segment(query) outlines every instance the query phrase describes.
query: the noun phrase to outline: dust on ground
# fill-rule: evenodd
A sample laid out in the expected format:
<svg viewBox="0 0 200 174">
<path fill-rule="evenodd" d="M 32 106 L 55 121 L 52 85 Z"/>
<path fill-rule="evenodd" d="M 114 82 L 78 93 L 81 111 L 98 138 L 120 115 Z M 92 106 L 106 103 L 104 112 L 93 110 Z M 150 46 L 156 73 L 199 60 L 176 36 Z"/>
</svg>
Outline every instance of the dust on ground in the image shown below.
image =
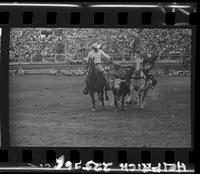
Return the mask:
<svg viewBox="0 0 200 174">
<path fill-rule="evenodd" d="M 11 146 L 21 146 L 76 147 L 166 147 L 170 148 L 183 147 L 191 147 L 191 124 L 190 101 L 190 77 L 158 77 L 158 84 L 154 91 L 150 90 L 147 96 L 147 103 L 143 111 L 134 105 L 125 105 L 125 111 L 120 111 L 115 109 L 112 99 L 112 93 L 108 92 L 112 101 L 106 103 L 106 108 L 104 109 L 96 96 L 96 104 L 97 108 L 96 112 L 92 112 L 92 106 L 90 96 L 86 96 L 82 94 L 83 86 L 83 77 L 62 76 L 38 75 L 27 75 L 21 76 L 10 77 L 10 102 L 9 106 L 10 114 L 9 118 L 10 122 L 10 140 Z"/>
</svg>

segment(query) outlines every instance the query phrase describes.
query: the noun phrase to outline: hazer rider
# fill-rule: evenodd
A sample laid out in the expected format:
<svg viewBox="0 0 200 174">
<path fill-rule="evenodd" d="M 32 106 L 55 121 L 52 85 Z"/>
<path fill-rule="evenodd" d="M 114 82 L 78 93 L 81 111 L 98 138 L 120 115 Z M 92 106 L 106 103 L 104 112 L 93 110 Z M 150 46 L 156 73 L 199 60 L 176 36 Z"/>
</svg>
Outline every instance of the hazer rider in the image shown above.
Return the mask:
<svg viewBox="0 0 200 174">
<path fill-rule="evenodd" d="M 95 68 L 99 71 L 102 72 L 103 75 L 107 83 L 107 87 L 108 89 L 110 88 L 110 84 L 107 74 L 101 64 L 101 56 L 103 56 L 108 59 L 110 59 L 110 56 L 108 54 L 104 53 L 104 51 L 100 49 L 100 45 L 99 45 L 96 43 L 95 42 L 92 46 L 91 50 L 88 54 L 87 59 L 86 57 L 87 64 L 89 60 L 90 59 L 94 59 Z M 84 94 L 88 94 L 88 91 L 86 87 L 85 88 L 83 91 Z M 87 81 L 87 74 L 86 76 L 86 83 Z"/>
<path fill-rule="evenodd" d="M 150 64 L 150 67 L 146 69 L 146 67 L 143 71 L 144 73 L 147 78 L 148 79 L 149 79 L 153 82 L 151 83 L 154 87 L 157 83 L 157 81 L 151 73 L 150 75 L 150 71 L 153 66 L 154 62 L 155 64 L 155 59 L 152 61 L 151 59 L 151 63 L 147 63 Z M 150 60 L 152 57 L 150 56 L 152 56 L 149 52 L 148 50 L 147 58 L 147 62 L 149 58 Z M 144 61 L 143 64 L 145 64 Z"/>
<path fill-rule="evenodd" d="M 149 73 L 150 69 L 144 69 L 144 60 L 143 56 L 142 56 L 140 51 L 136 51 L 136 53 L 134 57 L 133 62 L 135 65 L 135 71 L 133 75 L 133 77 L 137 79 L 138 78 L 142 77 L 144 73 L 144 77 L 145 77 L 153 82 L 151 83 L 154 87 L 156 85 L 157 81 L 154 77 L 152 77 L 154 76 Z"/>
</svg>

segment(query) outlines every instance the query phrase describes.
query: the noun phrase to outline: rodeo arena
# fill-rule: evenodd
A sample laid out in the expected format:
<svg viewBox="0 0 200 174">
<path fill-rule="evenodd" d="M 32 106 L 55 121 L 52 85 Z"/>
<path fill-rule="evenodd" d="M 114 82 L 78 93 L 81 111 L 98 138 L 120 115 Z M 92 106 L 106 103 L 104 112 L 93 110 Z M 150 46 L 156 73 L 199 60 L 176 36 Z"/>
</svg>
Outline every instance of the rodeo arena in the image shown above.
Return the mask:
<svg viewBox="0 0 200 174">
<path fill-rule="evenodd" d="M 12 146 L 85 147 L 160 147 L 164 148 L 191 147 L 191 106 L 190 102 L 191 84 L 191 41 L 192 31 L 188 29 L 140 29 L 134 28 L 130 29 L 72 28 L 12 28 L 10 36 L 9 79 L 10 141 Z"/>
</svg>

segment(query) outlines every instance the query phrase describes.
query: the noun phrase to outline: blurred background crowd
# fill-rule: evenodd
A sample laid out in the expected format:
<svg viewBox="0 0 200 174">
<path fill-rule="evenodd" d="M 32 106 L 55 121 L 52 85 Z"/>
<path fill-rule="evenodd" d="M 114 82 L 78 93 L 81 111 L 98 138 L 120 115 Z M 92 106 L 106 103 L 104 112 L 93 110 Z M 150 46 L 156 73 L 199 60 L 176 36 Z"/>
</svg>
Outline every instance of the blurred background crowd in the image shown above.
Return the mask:
<svg viewBox="0 0 200 174">
<path fill-rule="evenodd" d="M 101 49 L 105 52 L 110 55 L 113 60 L 120 61 L 130 61 L 130 55 L 135 53 L 136 50 L 140 50 L 144 56 L 148 51 L 153 56 L 157 56 L 157 62 L 182 62 L 191 60 L 191 41 L 192 31 L 189 29 L 155 29 L 126 29 L 120 28 L 117 29 L 85 28 L 23 28 L 14 28 L 11 30 L 10 41 L 10 63 L 56 63 L 82 64 L 84 63 L 84 59 L 87 55 L 93 43 L 101 44 Z"/>
</svg>

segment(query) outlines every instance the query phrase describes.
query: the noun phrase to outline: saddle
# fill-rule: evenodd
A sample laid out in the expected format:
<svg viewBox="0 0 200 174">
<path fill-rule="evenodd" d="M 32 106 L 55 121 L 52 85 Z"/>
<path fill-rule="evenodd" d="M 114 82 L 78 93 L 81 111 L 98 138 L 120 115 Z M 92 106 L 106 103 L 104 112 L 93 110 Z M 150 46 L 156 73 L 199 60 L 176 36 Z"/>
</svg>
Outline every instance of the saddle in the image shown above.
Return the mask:
<svg viewBox="0 0 200 174">
<path fill-rule="evenodd" d="M 144 83 L 139 80 L 143 80 L 142 79 L 146 81 L 147 79 L 146 75 L 145 74 L 142 70 L 138 71 L 137 71 L 133 73 L 132 79 L 135 80 L 133 87 L 135 91 L 138 91 L 142 84 L 140 83 Z"/>
<path fill-rule="evenodd" d="M 132 78 L 136 80 L 145 79 L 146 79 L 146 77 L 143 71 L 142 70 L 134 72 Z"/>
</svg>

